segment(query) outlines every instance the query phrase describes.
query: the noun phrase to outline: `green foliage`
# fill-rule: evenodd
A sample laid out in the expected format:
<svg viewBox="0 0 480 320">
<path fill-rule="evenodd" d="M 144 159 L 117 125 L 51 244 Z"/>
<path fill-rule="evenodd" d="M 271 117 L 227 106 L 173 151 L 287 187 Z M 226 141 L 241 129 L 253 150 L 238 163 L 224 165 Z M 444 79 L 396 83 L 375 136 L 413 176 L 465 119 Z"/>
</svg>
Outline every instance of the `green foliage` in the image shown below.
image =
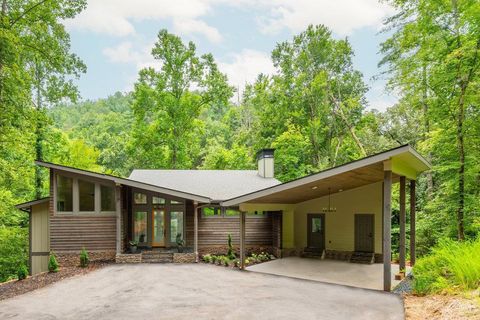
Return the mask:
<svg viewBox="0 0 480 320">
<path fill-rule="evenodd" d="M 57 261 L 56 258 L 55 254 L 52 252 L 51 252 L 49 257 L 48 268 L 49 272 L 58 272 L 59 266 Z"/>
<path fill-rule="evenodd" d="M 230 260 L 234 260 L 236 258 L 233 247 L 231 234 L 228 234 L 228 238 L 227 242 L 228 246 L 227 256 Z"/>
<path fill-rule="evenodd" d="M 0 282 L 8 280 L 16 276 L 19 265 L 26 265 L 28 262 L 28 236 L 26 228 L 16 227 L 5 227 L 0 226 Z"/>
<path fill-rule="evenodd" d="M 480 237 L 476 240 L 459 242 L 448 239 L 440 241 L 437 246 L 433 248 L 430 254 L 418 260 L 413 268 L 414 280 L 414 289 L 416 293 L 421 294 L 470 290 L 477 289 L 480 284 Z"/>
<path fill-rule="evenodd" d="M 82 248 L 81 252 L 80 253 L 80 267 L 84 268 L 88 266 L 89 262 L 89 258 L 88 253 L 85 249 L 86 248 Z"/>
<path fill-rule="evenodd" d="M 212 256 L 209 254 L 205 254 L 207 255 L 203 255 L 202 259 L 205 263 L 209 263 L 212 262 Z"/>
<path fill-rule="evenodd" d="M 17 276 L 18 280 L 22 280 L 27 278 L 29 272 L 28 271 L 27 267 L 23 264 L 18 268 L 17 272 Z"/>
</svg>

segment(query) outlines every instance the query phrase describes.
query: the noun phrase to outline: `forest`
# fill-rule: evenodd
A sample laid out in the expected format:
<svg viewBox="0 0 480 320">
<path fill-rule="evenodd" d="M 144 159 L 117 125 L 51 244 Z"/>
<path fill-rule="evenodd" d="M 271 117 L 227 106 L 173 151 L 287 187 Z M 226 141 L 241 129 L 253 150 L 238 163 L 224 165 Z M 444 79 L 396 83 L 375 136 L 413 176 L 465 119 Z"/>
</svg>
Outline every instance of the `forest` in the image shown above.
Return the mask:
<svg viewBox="0 0 480 320">
<path fill-rule="evenodd" d="M 368 86 L 361 72 L 354 67 L 352 60 L 355 53 L 348 39 L 339 39 L 324 25 L 312 25 L 287 41 L 276 44 L 270 55 L 276 71 L 273 75 L 259 74 L 255 81 L 247 85 L 240 101 L 234 102 L 235 91 L 211 54 L 199 54 L 193 42 L 187 42 L 166 30 L 160 30 L 151 54 L 161 65 L 160 69 L 147 68 L 140 70 L 132 92 L 119 92 L 95 101 L 83 101 L 74 82 L 86 72 L 87 66 L 71 49 L 70 38 L 62 21 L 73 18 L 86 8 L 86 1 L 0 0 L 0 282 L 14 277 L 19 266 L 28 262 L 28 214 L 15 209 L 15 204 L 47 196 L 48 172 L 34 165 L 36 159 L 127 177 L 133 168 L 214 169 L 249 169 L 255 167 L 254 155 L 261 148 L 275 148 L 276 177 L 283 182 L 405 144 L 410 144 L 432 163 L 433 168 L 419 179 L 417 190 L 417 248 L 419 255 L 425 255 L 440 241 L 447 239 L 462 241 L 476 238 L 480 230 L 480 4 L 476 1 L 388 0 L 398 13 L 385 21 L 383 30 L 389 37 L 380 46 L 379 77 L 387 79 L 387 90 L 399 94 L 399 101 L 384 112 L 369 109 L 366 97 Z M 394 204 L 393 218 L 394 252 L 398 231 L 398 204 Z"/>
</svg>

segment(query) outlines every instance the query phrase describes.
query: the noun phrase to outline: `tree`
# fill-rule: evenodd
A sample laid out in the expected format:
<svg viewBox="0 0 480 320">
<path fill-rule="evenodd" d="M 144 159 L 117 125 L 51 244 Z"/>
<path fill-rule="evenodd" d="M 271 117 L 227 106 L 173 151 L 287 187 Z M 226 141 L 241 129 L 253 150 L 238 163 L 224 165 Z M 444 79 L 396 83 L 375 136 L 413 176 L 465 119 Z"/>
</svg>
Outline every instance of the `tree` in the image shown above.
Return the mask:
<svg viewBox="0 0 480 320">
<path fill-rule="evenodd" d="M 389 2 L 398 9 L 399 13 L 388 21 L 387 26 L 393 31 L 393 35 L 383 44 L 382 51 L 386 55 L 382 63 L 388 66 L 391 76 L 390 84 L 405 95 L 401 98 L 407 103 L 412 103 L 423 111 L 424 123 L 424 137 L 422 145 L 433 161 L 436 157 L 434 151 L 447 152 L 454 156 L 455 160 L 450 157 L 439 157 L 439 165 L 435 167 L 439 181 L 437 190 L 446 188 L 454 178 L 456 182 L 451 201 L 455 202 L 457 238 L 461 240 L 465 238 L 465 208 L 470 206 L 469 195 L 477 192 L 478 186 L 467 190 L 468 181 L 474 177 L 469 176 L 470 172 L 478 177 L 478 173 L 473 173 L 468 167 L 478 165 L 474 152 L 479 150 L 470 143 L 476 140 L 466 134 L 467 130 L 471 130 L 479 124 L 468 121 L 478 113 L 478 97 L 476 88 L 479 78 L 480 23 L 478 17 L 480 5 L 477 1 L 426 1 L 395 1 Z M 428 180 L 428 189 L 434 188 L 433 182 Z M 466 123 L 471 124 L 473 128 L 467 128 Z M 452 138 L 455 143 L 452 150 Z M 434 136 L 441 134 L 441 138 Z M 431 142 L 441 144 L 437 146 Z"/>
<path fill-rule="evenodd" d="M 228 99 L 233 95 L 233 89 L 228 85 L 226 76 L 219 71 L 211 54 L 197 56 L 195 45 L 191 42 L 184 44 L 179 37 L 169 33 L 165 30 L 160 30 L 157 41 L 151 52 L 162 68 L 158 71 L 152 68 L 147 68 L 140 71 L 138 81 L 135 85 L 133 109 L 135 120 L 133 131 L 133 139 L 130 145 L 131 152 L 135 153 L 138 160 L 135 165 L 147 167 L 187 168 L 193 166 L 192 161 L 200 150 L 195 150 L 194 146 L 198 145 L 198 137 L 195 133 L 199 123 L 198 118 L 203 108 L 228 104 Z"/>
</svg>

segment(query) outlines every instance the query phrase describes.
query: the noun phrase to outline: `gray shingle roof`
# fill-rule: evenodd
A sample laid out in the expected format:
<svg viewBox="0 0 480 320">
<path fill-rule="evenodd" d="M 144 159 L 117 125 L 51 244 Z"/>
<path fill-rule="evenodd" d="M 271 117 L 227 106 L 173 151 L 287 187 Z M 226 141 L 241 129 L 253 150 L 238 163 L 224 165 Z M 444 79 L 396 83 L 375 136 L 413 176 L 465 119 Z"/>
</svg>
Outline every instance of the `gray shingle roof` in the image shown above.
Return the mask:
<svg viewBox="0 0 480 320">
<path fill-rule="evenodd" d="M 225 200 L 273 186 L 282 183 L 274 178 L 261 178 L 256 170 L 166 170 L 144 169 L 136 169 L 130 174 L 129 179 L 157 186 L 194 194 L 208 197 L 214 200 Z"/>
</svg>

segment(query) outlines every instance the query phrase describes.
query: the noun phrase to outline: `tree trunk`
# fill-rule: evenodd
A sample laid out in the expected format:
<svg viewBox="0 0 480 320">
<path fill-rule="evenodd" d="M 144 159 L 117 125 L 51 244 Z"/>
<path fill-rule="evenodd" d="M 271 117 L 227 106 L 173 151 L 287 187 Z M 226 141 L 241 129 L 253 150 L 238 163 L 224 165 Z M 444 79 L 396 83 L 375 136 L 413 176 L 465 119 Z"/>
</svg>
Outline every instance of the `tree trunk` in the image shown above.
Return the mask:
<svg viewBox="0 0 480 320">
<path fill-rule="evenodd" d="M 36 91 L 37 99 L 36 103 L 37 105 L 36 134 L 35 148 L 37 160 L 43 161 L 43 139 L 44 141 L 43 132 L 43 112 L 41 94 L 41 81 L 42 77 L 41 75 L 40 68 L 37 66 L 36 74 L 37 78 L 37 86 Z M 36 199 L 41 199 L 43 191 L 42 178 L 42 172 L 40 166 L 35 166 L 35 191 Z"/>
<path fill-rule="evenodd" d="M 465 84 L 462 88 L 462 92 L 459 101 L 459 106 L 457 117 L 457 147 L 459 158 L 459 164 L 460 164 L 458 172 L 459 175 L 458 180 L 458 192 L 459 194 L 457 212 L 457 222 L 458 240 L 464 240 L 464 194 L 465 190 L 464 186 L 465 178 L 465 155 L 464 144 L 463 125 L 465 116 L 464 109 L 464 91 L 466 88 Z"/>
<path fill-rule="evenodd" d="M 426 62 L 424 62 L 422 68 L 422 85 L 423 89 L 422 98 L 422 105 L 424 121 L 423 140 L 424 142 L 428 139 L 430 131 L 429 109 L 428 102 L 427 71 Z M 433 191 L 433 175 L 431 170 L 426 172 L 427 184 L 427 196 L 430 201 L 432 199 Z M 427 159 L 430 163 L 432 159 L 432 155 L 431 151 L 428 150 Z"/>
</svg>

